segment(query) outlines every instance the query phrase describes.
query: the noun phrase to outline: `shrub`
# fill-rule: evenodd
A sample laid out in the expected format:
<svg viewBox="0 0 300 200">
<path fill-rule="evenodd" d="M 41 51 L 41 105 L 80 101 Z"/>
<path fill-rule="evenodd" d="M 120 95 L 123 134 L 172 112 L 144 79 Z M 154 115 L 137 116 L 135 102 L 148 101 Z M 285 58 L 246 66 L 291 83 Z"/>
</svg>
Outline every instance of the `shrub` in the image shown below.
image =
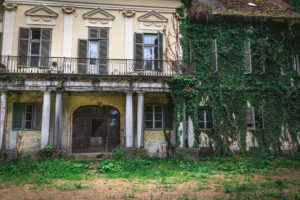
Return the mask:
<svg viewBox="0 0 300 200">
<path fill-rule="evenodd" d="M 119 146 L 115 148 L 112 150 L 112 151 L 114 155 L 113 156 L 114 159 L 117 160 L 121 160 L 125 158 L 125 152 L 123 147 Z"/>
<path fill-rule="evenodd" d="M 101 162 L 100 162 L 98 167 L 97 170 L 98 173 L 117 172 L 118 172 L 122 170 L 122 166 L 115 161 L 113 160 L 105 160 Z"/>
</svg>

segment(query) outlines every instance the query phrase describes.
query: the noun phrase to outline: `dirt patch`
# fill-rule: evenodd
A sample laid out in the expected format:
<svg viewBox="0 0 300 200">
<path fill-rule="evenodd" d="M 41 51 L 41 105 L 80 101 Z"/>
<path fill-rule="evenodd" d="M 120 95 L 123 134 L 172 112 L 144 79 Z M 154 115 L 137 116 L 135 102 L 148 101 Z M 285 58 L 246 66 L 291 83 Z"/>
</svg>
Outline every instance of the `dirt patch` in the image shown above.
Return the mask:
<svg viewBox="0 0 300 200">
<path fill-rule="evenodd" d="M 19 187 L 0 189 L 0 199 L 54 199 L 58 200 L 63 199 L 77 200 L 82 199 L 162 199 L 182 199 L 186 198 L 193 199 L 213 199 L 217 196 L 225 198 L 229 195 L 225 194 L 222 188 L 223 187 L 222 182 L 232 179 L 238 180 L 240 183 L 244 183 L 244 180 L 249 176 L 235 175 L 226 176 L 222 175 L 214 175 L 204 179 L 198 179 L 191 181 L 182 183 L 170 182 L 163 183 L 159 180 L 143 180 L 121 179 L 108 179 L 100 176 L 92 180 L 74 181 L 58 180 L 50 185 L 40 188 L 35 185 L 26 185 Z M 283 169 L 274 172 L 267 175 L 274 180 L 279 179 L 300 180 L 300 170 L 293 170 Z M 266 175 L 256 174 L 251 178 L 253 183 L 264 183 Z M 286 192 L 300 190 L 300 185 L 295 185 L 284 190 Z M 76 183 L 84 187 L 88 186 L 88 188 L 83 189 L 79 189 L 73 186 Z M 65 190 L 61 187 L 63 185 L 69 185 L 73 187 Z M 220 181 L 219 185 L 216 181 Z"/>
</svg>

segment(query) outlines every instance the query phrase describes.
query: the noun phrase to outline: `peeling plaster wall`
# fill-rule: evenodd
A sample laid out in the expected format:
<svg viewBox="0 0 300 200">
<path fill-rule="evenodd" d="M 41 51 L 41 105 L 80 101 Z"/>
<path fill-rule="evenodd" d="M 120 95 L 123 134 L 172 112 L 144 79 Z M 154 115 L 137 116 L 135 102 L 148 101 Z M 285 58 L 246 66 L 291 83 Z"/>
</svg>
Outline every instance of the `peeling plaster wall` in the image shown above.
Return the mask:
<svg viewBox="0 0 300 200">
<path fill-rule="evenodd" d="M 19 155 L 29 154 L 33 154 L 39 150 L 40 142 L 40 130 L 23 130 L 15 131 L 17 130 L 12 130 L 12 121 L 13 107 L 13 103 L 42 103 L 43 101 L 43 94 L 42 92 L 32 91 L 27 91 L 25 92 L 8 92 L 7 107 L 8 105 L 7 115 L 7 119 L 5 137 L 5 149 L 9 150 L 13 150 L 16 149 Z"/>
<path fill-rule="evenodd" d="M 166 143 L 163 131 L 145 131 L 144 135 L 145 149 L 148 152 L 149 156 L 156 156 L 163 157 L 167 155 L 166 148 Z"/>
</svg>

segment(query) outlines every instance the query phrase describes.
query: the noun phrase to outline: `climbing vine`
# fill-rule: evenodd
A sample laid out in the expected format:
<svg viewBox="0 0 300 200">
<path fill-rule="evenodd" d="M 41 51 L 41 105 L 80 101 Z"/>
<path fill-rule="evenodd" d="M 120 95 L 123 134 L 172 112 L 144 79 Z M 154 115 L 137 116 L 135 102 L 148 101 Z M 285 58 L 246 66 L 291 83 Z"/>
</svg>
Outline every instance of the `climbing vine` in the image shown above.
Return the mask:
<svg viewBox="0 0 300 200">
<path fill-rule="evenodd" d="M 287 141 L 293 146 L 297 146 L 297 129 L 296 120 L 300 120 L 300 76 L 296 71 L 291 69 L 293 56 L 300 53 L 300 24 L 290 24 L 284 21 L 266 21 L 241 17 L 229 17 L 222 16 L 207 20 L 207 18 L 201 19 L 189 18 L 181 21 L 180 30 L 183 36 L 181 43 L 183 51 L 183 65 L 193 66 L 195 70 L 193 76 L 177 76 L 167 81 L 175 98 L 175 122 L 176 128 L 183 118 L 185 105 L 186 115 L 192 117 L 195 129 L 195 142 L 194 146 L 198 146 L 201 141 L 200 132 L 205 132 L 210 142 L 218 153 L 227 153 L 231 152 L 230 146 L 237 140 L 240 151 L 246 151 L 247 121 L 247 112 L 249 104 L 255 108 L 255 130 L 251 131 L 261 150 L 279 152 L 283 141 Z M 210 130 L 202 130 L 198 127 L 197 118 L 197 107 L 201 104 L 209 105 L 213 109 L 214 117 L 214 128 Z M 249 41 L 251 45 L 252 73 L 245 74 L 246 65 L 245 58 L 245 46 Z M 214 39 L 217 39 L 218 72 L 212 73 L 212 51 L 211 44 Z M 193 58 L 191 58 L 191 44 L 192 43 Z"/>
</svg>

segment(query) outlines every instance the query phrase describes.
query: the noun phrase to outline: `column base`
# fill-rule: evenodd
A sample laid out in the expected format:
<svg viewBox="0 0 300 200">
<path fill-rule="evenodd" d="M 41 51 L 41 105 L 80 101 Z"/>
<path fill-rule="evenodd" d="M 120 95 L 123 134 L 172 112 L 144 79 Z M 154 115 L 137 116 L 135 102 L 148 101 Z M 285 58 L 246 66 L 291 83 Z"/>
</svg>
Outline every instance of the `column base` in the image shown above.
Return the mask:
<svg viewBox="0 0 300 200">
<path fill-rule="evenodd" d="M 10 160 L 15 160 L 19 157 L 18 156 L 17 150 L 7 150 L 6 153 L 7 159 Z"/>
<path fill-rule="evenodd" d="M 143 158 L 147 155 L 147 153 L 145 149 L 143 148 L 125 148 L 125 154 L 128 156 L 137 156 Z"/>
<path fill-rule="evenodd" d="M 213 154 L 213 150 L 212 147 L 202 147 L 198 148 L 176 148 L 175 150 L 175 154 L 182 156 L 184 156 L 193 160 L 194 160 L 198 161 L 200 157 L 201 156 L 205 155 L 209 155 Z"/>
</svg>

